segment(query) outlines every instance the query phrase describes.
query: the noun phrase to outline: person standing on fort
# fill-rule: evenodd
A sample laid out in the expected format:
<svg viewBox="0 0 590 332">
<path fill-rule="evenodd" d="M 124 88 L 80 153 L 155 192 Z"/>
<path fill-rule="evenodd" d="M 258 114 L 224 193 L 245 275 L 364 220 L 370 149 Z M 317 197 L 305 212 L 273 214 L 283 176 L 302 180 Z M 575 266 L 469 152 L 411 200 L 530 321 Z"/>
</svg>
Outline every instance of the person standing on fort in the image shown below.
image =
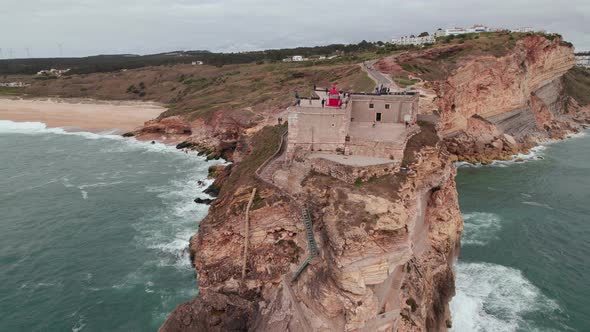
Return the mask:
<svg viewBox="0 0 590 332">
<path fill-rule="evenodd" d="M 325 103 L 325 99 L 323 98 L 322 97 L 321 104 L 322 108 L 324 108 Z"/>
</svg>

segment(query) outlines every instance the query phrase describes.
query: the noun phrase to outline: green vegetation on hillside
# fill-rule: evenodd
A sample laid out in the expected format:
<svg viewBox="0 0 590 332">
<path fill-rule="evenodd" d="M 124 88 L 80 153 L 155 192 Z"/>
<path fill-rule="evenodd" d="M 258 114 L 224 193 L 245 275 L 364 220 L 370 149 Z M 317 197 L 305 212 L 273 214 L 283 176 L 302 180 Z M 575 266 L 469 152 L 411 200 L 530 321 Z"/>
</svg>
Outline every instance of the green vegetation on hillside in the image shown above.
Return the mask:
<svg viewBox="0 0 590 332">
<path fill-rule="evenodd" d="M 279 146 L 280 137 L 287 131 L 286 124 L 279 126 L 267 126 L 254 134 L 248 147 L 252 147 L 252 151 L 246 155 L 244 159 L 239 162 L 239 166 L 232 170 L 231 174 L 221 185 L 221 189 L 220 194 L 228 193 L 232 193 L 240 186 L 246 186 L 254 184 L 256 170 L 270 157 L 276 152 Z"/>
<path fill-rule="evenodd" d="M 398 85 L 403 88 L 405 88 L 413 85 L 419 82 L 418 80 L 414 80 L 409 78 L 406 76 L 394 76 L 393 79 L 397 85 Z"/>
<path fill-rule="evenodd" d="M 374 84 L 358 66 L 354 65 L 308 66 L 292 63 L 277 63 L 275 64 L 249 65 L 227 68 L 219 68 L 213 76 L 207 76 L 187 75 L 182 80 L 183 86 L 175 90 L 176 94 L 171 101 L 170 108 L 163 116 L 183 115 L 190 114 L 190 118 L 206 117 L 215 111 L 252 112 L 256 113 L 261 110 L 286 107 L 294 102 L 295 91 L 303 98 L 309 97 L 314 84 L 320 87 L 328 87 L 335 84 L 340 89 L 358 91 L 372 91 Z"/>
<path fill-rule="evenodd" d="M 99 73 L 63 76 L 56 79 L 39 81 L 29 78 L 31 86 L 21 91 L 29 96 L 56 96 L 66 98 L 87 98 L 111 100 L 140 100 L 160 102 L 170 109 L 161 116 L 166 117 L 180 115 L 190 120 L 198 118 L 208 118 L 217 111 L 222 111 L 243 123 L 257 120 L 260 112 L 290 106 L 295 100 L 295 91 L 303 98 L 310 97 L 314 84 L 321 88 L 334 86 L 347 91 L 364 92 L 373 91 L 375 84 L 357 64 L 315 62 L 278 62 L 272 63 L 228 65 L 219 67 L 205 65 L 201 66 L 183 65 L 149 67 L 112 73 Z M 12 81 L 13 77 L 9 76 L 5 80 Z"/>
<path fill-rule="evenodd" d="M 23 88 L 19 87 L 0 87 L 0 96 L 17 96 L 22 94 L 23 92 Z"/>
<path fill-rule="evenodd" d="M 363 41 L 356 44 L 335 44 L 323 46 L 295 48 L 233 53 L 217 53 L 206 51 L 178 51 L 158 54 L 144 55 L 123 54 L 117 55 L 102 55 L 79 58 L 49 58 L 15 59 L 0 60 L 0 75 L 34 74 L 41 70 L 53 68 L 60 69 L 71 69 L 66 75 L 108 72 L 154 66 L 185 64 L 189 64 L 194 61 L 202 61 L 207 65 L 220 66 L 238 64 L 273 62 L 279 62 L 286 58 L 296 55 L 301 55 L 305 57 L 318 60 L 320 56 L 338 55 L 339 57 L 329 60 L 322 60 L 326 63 L 360 62 L 356 55 L 369 52 L 373 54 L 383 48 L 384 43 Z"/>
</svg>

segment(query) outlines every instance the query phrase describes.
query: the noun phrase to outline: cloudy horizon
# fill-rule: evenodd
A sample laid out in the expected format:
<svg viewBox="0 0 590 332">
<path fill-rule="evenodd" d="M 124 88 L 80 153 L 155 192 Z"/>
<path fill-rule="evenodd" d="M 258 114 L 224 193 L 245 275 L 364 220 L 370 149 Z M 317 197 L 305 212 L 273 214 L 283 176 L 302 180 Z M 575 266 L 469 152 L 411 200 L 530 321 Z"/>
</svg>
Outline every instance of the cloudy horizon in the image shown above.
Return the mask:
<svg viewBox="0 0 590 332">
<path fill-rule="evenodd" d="M 14 27 L 10 34 L 0 36 L 0 58 L 83 56 L 102 54 L 150 54 L 178 50 L 203 50 L 230 52 L 323 45 L 337 43 L 356 43 L 362 40 L 385 41 L 395 37 L 454 26 L 468 27 L 474 24 L 483 24 L 493 28 L 514 28 L 528 26 L 562 34 L 566 40 L 572 42 L 577 50 L 590 50 L 590 25 L 584 23 L 590 18 L 590 1 L 569 1 L 567 6 L 558 6 L 546 0 L 538 1 L 532 7 L 529 1 L 519 0 L 490 2 L 457 0 L 442 2 L 427 0 L 395 4 L 390 1 L 378 0 L 360 5 L 355 1 L 317 1 L 301 0 L 294 3 L 278 3 L 268 0 L 145 0 L 140 2 L 128 0 L 104 0 L 100 2 L 85 0 L 31 0 L 24 2 L 5 3 L 0 17 L 4 27 Z"/>
</svg>

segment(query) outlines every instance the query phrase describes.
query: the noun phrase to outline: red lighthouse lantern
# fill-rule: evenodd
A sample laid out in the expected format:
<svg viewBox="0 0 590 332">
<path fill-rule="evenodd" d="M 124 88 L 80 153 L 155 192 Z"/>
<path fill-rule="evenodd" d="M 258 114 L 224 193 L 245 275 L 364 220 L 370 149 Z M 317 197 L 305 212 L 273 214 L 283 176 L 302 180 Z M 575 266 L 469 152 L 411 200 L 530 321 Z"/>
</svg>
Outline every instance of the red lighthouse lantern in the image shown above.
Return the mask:
<svg viewBox="0 0 590 332">
<path fill-rule="evenodd" d="M 336 89 L 336 87 L 333 87 L 329 92 L 328 97 L 328 101 L 327 106 L 332 107 L 339 107 L 342 105 L 342 101 L 341 101 L 339 92 Z"/>
</svg>

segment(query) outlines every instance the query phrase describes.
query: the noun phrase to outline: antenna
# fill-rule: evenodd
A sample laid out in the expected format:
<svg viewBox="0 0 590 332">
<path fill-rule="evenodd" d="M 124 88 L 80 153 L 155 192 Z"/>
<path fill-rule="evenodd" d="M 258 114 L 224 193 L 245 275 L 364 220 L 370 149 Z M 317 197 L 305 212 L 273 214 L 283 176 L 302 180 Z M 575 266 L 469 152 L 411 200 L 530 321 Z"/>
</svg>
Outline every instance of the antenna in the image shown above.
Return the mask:
<svg viewBox="0 0 590 332">
<path fill-rule="evenodd" d="M 58 43 L 59 52 L 59 56 L 62 57 L 63 55 L 63 51 L 62 44 L 60 43 Z"/>
<path fill-rule="evenodd" d="M 3 58 L 2 49 L 1 47 L 0 50 L 0 58 Z"/>
<path fill-rule="evenodd" d="M 25 49 L 27 57 L 28 58 L 30 58 L 30 49 L 31 48 L 27 47 Z"/>
</svg>

